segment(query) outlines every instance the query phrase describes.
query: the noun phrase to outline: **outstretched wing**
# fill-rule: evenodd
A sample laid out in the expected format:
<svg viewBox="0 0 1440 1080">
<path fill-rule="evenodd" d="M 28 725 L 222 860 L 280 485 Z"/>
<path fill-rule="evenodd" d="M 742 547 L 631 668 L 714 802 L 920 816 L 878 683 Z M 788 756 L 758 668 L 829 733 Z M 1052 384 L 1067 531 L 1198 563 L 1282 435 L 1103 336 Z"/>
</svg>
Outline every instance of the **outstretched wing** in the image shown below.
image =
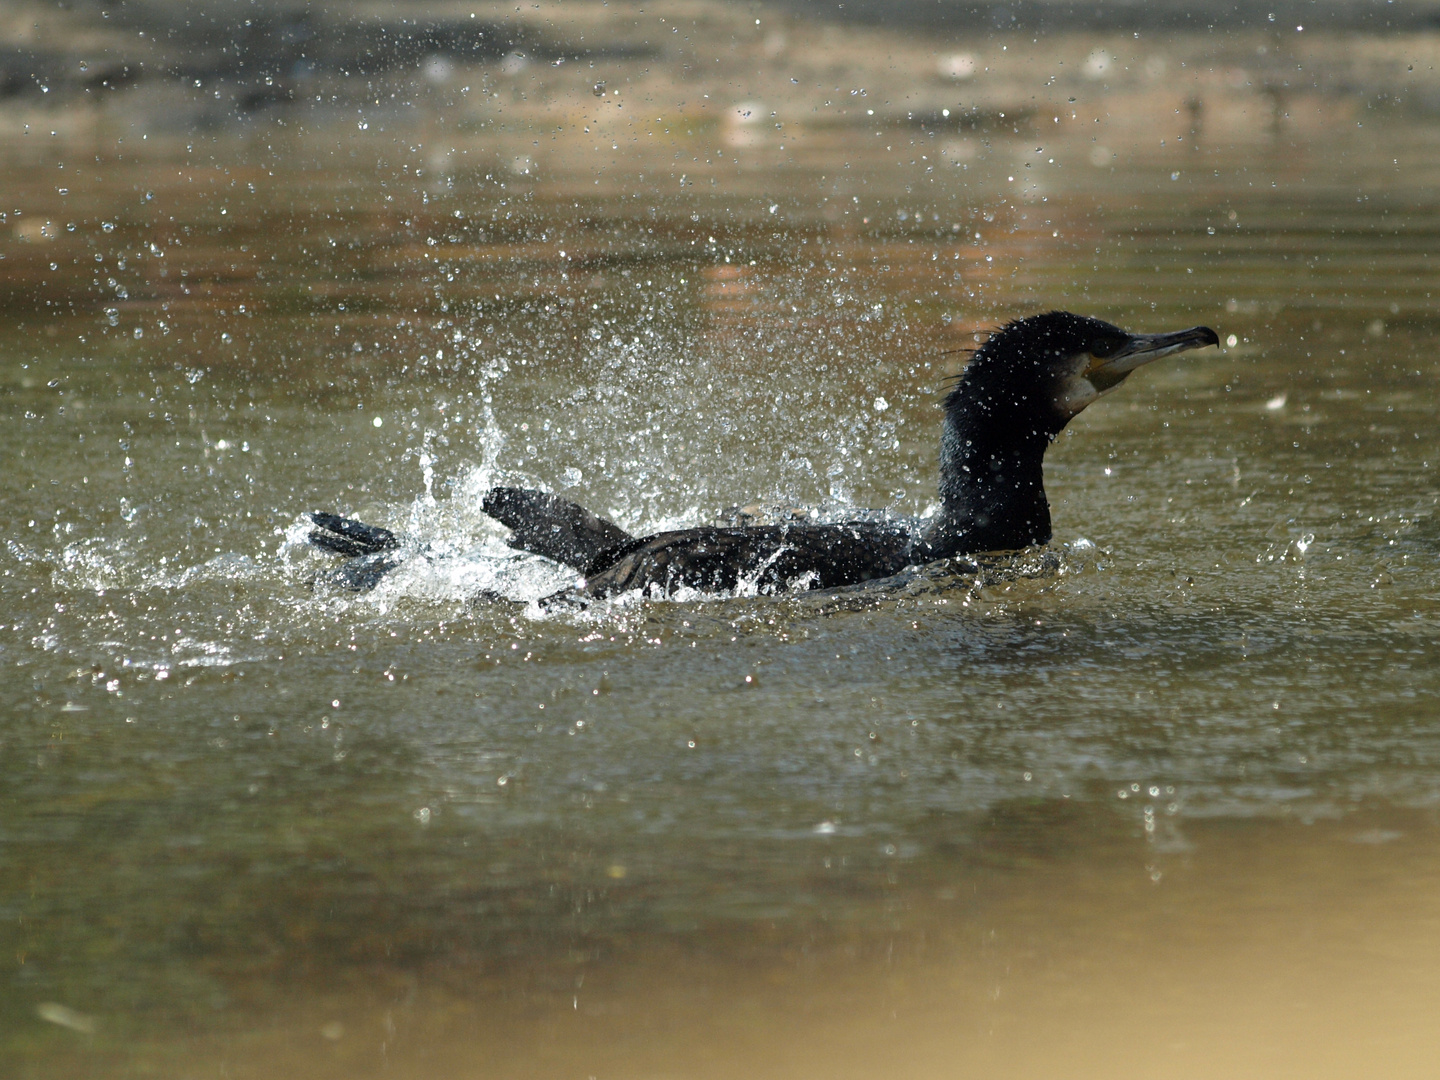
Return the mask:
<svg viewBox="0 0 1440 1080">
<path fill-rule="evenodd" d="M 486 494 L 482 504 L 485 513 L 510 528 L 514 535 L 507 541 L 512 547 L 543 556 L 589 574 L 604 553 L 632 541 L 633 537 L 612 523 L 599 517 L 577 504 L 553 494 L 529 489 L 495 487 Z"/>
</svg>

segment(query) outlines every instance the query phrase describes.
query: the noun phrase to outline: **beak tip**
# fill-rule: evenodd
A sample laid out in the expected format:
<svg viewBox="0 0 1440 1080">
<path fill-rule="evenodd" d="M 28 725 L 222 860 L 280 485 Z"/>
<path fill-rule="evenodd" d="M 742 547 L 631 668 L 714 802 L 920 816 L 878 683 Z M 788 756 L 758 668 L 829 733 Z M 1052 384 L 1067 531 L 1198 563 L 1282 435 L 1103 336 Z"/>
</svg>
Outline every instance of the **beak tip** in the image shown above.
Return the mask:
<svg viewBox="0 0 1440 1080">
<path fill-rule="evenodd" d="M 1208 345 L 1219 346 L 1220 340 L 1216 332 L 1208 326 L 1197 326 L 1194 331 L 1203 346 Z"/>
</svg>

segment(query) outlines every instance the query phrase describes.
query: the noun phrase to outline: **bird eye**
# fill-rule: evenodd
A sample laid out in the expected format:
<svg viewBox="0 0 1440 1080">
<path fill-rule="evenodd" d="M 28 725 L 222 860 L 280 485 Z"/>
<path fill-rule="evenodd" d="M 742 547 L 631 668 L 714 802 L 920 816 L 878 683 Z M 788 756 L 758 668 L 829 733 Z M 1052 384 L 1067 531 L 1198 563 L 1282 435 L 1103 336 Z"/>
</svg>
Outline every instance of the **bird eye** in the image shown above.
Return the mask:
<svg viewBox="0 0 1440 1080">
<path fill-rule="evenodd" d="M 1113 338 L 1109 339 L 1102 339 L 1092 344 L 1090 349 L 1091 355 L 1101 359 L 1108 358 L 1118 351 L 1124 343 L 1124 339 Z"/>
</svg>

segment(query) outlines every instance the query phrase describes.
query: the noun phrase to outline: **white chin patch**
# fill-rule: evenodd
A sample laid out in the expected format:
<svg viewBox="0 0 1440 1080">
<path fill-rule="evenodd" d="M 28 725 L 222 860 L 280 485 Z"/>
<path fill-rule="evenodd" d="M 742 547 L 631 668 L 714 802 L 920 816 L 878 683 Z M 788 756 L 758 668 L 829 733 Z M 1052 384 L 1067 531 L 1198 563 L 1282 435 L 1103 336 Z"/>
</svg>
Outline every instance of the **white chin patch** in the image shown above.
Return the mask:
<svg viewBox="0 0 1440 1080">
<path fill-rule="evenodd" d="M 1068 418 L 1072 418 L 1101 396 L 1101 392 L 1083 375 L 1076 375 L 1065 381 L 1055 399 L 1055 406 L 1060 413 Z"/>
</svg>

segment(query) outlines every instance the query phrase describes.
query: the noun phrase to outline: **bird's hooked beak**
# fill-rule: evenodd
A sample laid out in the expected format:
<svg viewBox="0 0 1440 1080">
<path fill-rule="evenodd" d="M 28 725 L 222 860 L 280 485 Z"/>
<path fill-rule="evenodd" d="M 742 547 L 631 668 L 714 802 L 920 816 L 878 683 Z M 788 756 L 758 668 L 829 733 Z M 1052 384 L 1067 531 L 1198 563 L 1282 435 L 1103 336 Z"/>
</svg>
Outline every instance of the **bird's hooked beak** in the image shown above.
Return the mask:
<svg viewBox="0 0 1440 1080">
<path fill-rule="evenodd" d="M 1072 418 L 1094 401 L 1120 384 L 1137 368 L 1167 355 L 1219 343 L 1218 335 L 1208 327 L 1198 326 L 1185 330 L 1161 334 L 1132 334 L 1116 349 L 1103 356 L 1082 352 L 1071 374 L 1062 380 L 1055 398 L 1056 406 L 1064 420 Z"/>
<path fill-rule="evenodd" d="M 1209 327 L 1198 326 L 1185 330 L 1160 334 L 1134 334 L 1116 351 L 1105 357 L 1092 356 L 1082 374 L 1102 394 L 1117 385 L 1133 370 L 1167 355 L 1192 349 L 1219 344 L 1218 335 Z"/>
</svg>

